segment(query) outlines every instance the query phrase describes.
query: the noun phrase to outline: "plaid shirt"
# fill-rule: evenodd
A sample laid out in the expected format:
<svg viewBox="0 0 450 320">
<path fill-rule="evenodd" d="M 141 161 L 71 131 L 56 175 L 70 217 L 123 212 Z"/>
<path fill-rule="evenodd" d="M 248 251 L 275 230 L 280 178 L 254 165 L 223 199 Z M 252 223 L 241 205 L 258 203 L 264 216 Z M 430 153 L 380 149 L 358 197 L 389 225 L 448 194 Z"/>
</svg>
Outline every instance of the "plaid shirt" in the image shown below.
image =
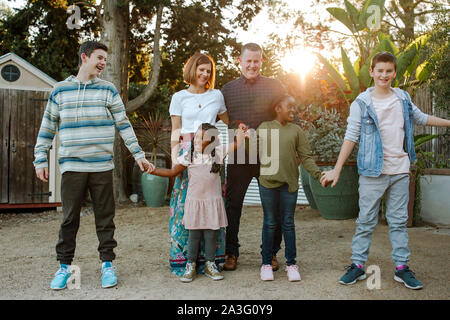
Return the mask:
<svg viewBox="0 0 450 320">
<path fill-rule="evenodd" d="M 259 75 L 255 80 L 249 80 L 242 75 L 241 77 L 224 85 L 221 91 L 224 97 L 229 118 L 230 128 L 236 128 L 242 122 L 256 130 L 262 122 L 273 120 L 270 115 L 269 110 L 275 99 L 286 93 L 286 91 L 282 84 L 278 80 Z M 249 163 L 248 152 L 248 140 L 245 141 L 246 148 L 245 159 L 245 163 Z M 234 158 L 234 163 L 238 163 L 234 152 L 229 155 Z M 235 137 L 229 137 L 230 141 Z"/>
<path fill-rule="evenodd" d="M 241 75 L 241 77 L 224 85 L 221 91 L 224 97 L 227 110 L 229 115 L 230 127 L 237 127 L 238 122 L 243 122 L 251 128 L 256 129 L 262 122 L 272 120 L 268 111 L 274 99 L 286 93 L 286 91 L 282 84 L 278 80 L 259 75 L 255 80 L 251 81 Z"/>
</svg>

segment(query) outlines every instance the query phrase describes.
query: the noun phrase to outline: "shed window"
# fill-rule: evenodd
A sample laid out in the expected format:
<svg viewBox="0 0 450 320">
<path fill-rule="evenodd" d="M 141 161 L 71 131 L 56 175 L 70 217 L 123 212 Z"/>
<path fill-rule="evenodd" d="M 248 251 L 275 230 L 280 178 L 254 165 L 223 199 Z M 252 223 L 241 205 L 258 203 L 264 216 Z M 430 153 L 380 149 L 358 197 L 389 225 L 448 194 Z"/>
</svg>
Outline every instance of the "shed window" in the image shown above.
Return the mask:
<svg viewBox="0 0 450 320">
<path fill-rule="evenodd" d="M 10 64 L 8 64 L 1 69 L 1 75 L 3 79 L 9 82 L 13 82 L 19 79 L 20 75 L 20 71 L 17 66 Z"/>
</svg>

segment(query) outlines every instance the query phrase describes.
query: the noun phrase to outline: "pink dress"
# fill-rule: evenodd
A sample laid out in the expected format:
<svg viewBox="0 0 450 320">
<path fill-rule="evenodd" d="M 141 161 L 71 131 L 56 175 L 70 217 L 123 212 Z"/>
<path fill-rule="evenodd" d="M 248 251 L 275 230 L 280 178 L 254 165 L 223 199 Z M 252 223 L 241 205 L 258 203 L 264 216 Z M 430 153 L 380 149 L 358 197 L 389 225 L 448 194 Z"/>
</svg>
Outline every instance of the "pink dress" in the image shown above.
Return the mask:
<svg viewBox="0 0 450 320">
<path fill-rule="evenodd" d="M 177 158 L 178 162 L 183 165 L 188 167 L 188 188 L 184 208 L 184 216 L 182 222 L 187 230 L 204 229 L 217 230 L 228 225 L 226 213 L 222 196 L 222 189 L 220 177 L 220 173 L 210 173 L 213 158 L 208 154 L 197 154 L 194 152 L 193 162 L 189 162 L 184 155 Z M 226 153 L 226 146 L 218 146 L 216 149 L 217 162 L 222 164 Z"/>
</svg>

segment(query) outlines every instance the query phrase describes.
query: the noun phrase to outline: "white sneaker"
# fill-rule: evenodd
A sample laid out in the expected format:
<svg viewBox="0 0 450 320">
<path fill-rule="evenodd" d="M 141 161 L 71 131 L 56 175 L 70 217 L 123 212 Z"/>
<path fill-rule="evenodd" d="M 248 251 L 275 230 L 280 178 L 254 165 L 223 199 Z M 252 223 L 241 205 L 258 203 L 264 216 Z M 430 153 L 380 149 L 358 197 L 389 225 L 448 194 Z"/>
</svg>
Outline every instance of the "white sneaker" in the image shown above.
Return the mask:
<svg viewBox="0 0 450 320">
<path fill-rule="evenodd" d="M 292 282 L 296 281 L 300 281 L 301 279 L 300 274 L 296 265 L 289 265 L 291 266 L 287 266 L 285 270 L 286 270 L 288 278 L 288 280 Z"/>
<path fill-rule="evenodd" d="M 260 273 L 261 280 L 266 281 L 270 281 L 274 280 L 274 278 L 272 266 L 271 264 L 267 265 L 262 265 Z"/>
</svg>

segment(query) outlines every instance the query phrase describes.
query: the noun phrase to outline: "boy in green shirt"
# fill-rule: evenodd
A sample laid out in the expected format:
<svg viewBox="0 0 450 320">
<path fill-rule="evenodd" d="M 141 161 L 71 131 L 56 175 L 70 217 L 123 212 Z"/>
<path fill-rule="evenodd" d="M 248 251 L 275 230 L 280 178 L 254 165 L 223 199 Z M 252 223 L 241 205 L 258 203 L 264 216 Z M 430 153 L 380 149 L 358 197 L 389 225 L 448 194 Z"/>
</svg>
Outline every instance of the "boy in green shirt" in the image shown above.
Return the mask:
<svg viewBox="0 0 450 320">
<path fill-rule="evenodd" d="M 296 111 L 293 98 L 288 95 L 284 95 L 275 101 L 271 109 L 275 120 L 263 122 L 257 130 L 261 152 L 259 185 L 260 195 L 264 213 L 264 218 L 262 236 L 262 255 L 261 280 L 265 281 L 274 279 L 271 265 L 273 240 L 277 225 L 281 225 L 285 243 L 286 270 L 289 281 L 297 281 L 301 279 L 296 263 L 296 243 L 294 219 L 294 214 L 297 200 L 299 171 L 296 159 L 298 155 L 305 169 L 318 181 L 321 176 L 321 172 L 310 155 L 310 150 L 306 135 L 298 125 L 292 123 Z"/>
</svg>

